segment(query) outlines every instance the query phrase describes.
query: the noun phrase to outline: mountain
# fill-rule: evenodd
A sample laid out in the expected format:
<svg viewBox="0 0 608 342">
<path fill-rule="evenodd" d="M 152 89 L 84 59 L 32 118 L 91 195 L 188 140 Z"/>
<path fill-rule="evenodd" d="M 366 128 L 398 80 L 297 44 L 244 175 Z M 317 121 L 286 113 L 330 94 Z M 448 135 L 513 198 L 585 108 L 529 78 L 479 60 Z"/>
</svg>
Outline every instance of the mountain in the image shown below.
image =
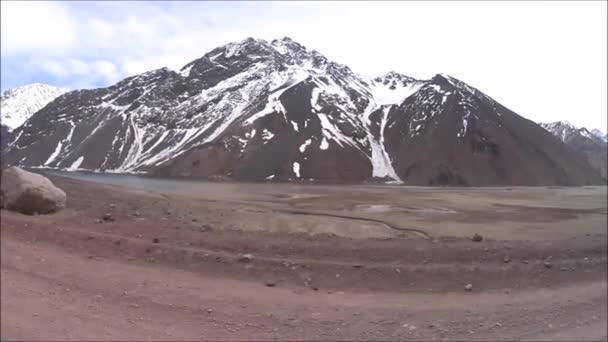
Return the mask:
<svg viewBox="0 0 608 342">
<path fill-rule="evenodd" d="M 54 99 L 68 91 L 65 89 L 59 88 L 44 84 L 32 84 L 24 86 L 10 89 L 3 92 L 0 98 L 0 149 L 6 147 L 13 137 L 12 132 L 21 125 L 36 112 Z"/>
<path fill-rule="evenodd" d="M 519 116 L 476 89 L 448 75 L 439 74 L 428 80 L 419 80 L 393 72 L 376 78 L 363 76 L 288 38 L 270 41 L 249 38 L 243 41 L 222 46 L 187 64 L 177 72 L 164 68 L 127 78 L 107 88 L 72 91 L 52 101 L 14 132 L 16 138 L 3 156 L 8 162 L 28 167 L 48 167 L 72 170 L 81 169 L 115 172 L 144 172 L 164 176 L 184 176 L 244 180 L 357 182 L 375 180 L 419 185 L 580 184 L 600 183 L 601 179 L 586 161 L 538 125 Z"/>
<path fill-rule="evenodd" d="M 592 134 L 597 137 L 598 137 L 603 140 L 603 141 L 608 142 L 608 134 L 603 133 L 603 132 L 596 128 L 591 130 L 591 134 Z"/>
<path fill-rule="evenodd" d="M 555 136 L 562 141 L 572 149 L 586 158 L 592 167 L 599 171 L 604 180 L 608 179 L 608 147 L 606 135 L 597 129 L 590 131 L 585 128 L 578 128 L 568 122 L 563 122 L 560 121 L 551 123 L 541 123 L 540 125 L 550 132 Z"/>
<path fill-rule="evenodd" d="M 1 124 L 11 131 L 23 124 L 27 119 L 50 102 L 67 91 L 67 89 L 59 88 L 44 84 L 38 83 L 10 89 L 3 92 L 0 98 L 1 110 L 0 120 Z"/>
</svg>

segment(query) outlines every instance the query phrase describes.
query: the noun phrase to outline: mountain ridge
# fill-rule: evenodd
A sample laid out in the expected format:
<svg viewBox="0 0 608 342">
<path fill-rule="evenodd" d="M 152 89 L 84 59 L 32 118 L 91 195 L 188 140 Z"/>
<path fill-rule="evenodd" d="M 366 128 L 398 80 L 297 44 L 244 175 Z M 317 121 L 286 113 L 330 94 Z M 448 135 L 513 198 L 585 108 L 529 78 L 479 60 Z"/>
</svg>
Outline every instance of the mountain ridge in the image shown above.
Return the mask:
<svg viewBox="0 0 608 342">
<path fill-rule="evenodd" d="M 16 137 L 5 155 L 9 161 L 23 166 L 94 170 L 112 172 L 145 172 L 168 176 L 204 177 L 261 181 L 268 180 L 357 181 L 380 180 L 410 184 L 436 185 L 549 184 L 585 184 L 599 181 L 590 167 L 552 140 L 548 132 L 504 107 L 477 89 L 449 75 L 438 74 L 429 80 L 419 80 L 394 72 L 378 77 L 363 76 L 288 38 L 267 41 L 250 38 L 221 46 L 186 64 L 178 72 L 163 68 L 126 78 L 107 88 L 73 91 L 49 103 L 14 133 Z M 544 161 L 533 160 L 539 169 L 512 170 L 509 160 L 519 162 L 538 156 L 513 139 L 525 140 L 543 154 Z M 431 161 L 420 152 L 431 149 L 441 157 Z M 519 126 L 533 132 L 541 137 L 525 137 L 518 133 Z"/>
</svg>

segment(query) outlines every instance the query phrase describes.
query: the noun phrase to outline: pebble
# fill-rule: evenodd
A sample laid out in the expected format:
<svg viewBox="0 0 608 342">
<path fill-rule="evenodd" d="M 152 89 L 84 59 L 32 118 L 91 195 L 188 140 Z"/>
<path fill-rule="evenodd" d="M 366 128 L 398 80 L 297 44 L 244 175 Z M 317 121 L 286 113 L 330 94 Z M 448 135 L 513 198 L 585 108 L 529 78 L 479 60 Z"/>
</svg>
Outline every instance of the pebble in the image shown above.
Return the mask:
<svg viewBox="0 0 608 342">
<path fill-rule="evenodd" d="M 544 262 L 544 267 L 549 269 L 550 268 L 553 266 L 551 262 L 547 261 Z"/>
<path fill-rule="evenodd" d="M 466 284 L 465 286 L 465 290 L 468 292 L 472 291 L 473 286 L 471 285 L 473 284 L 468 283 L 470 284 Z"/>
<path fill-rule="evenodd" d="M 511 258 L 509 256 L 505 256 L 503 259 L 504 264 L 505 263 L 507 263 L 511 262 Z"/>
<path fill-rule="evenodd" d="M 241 254 L 238 259 L 239 262 L 242 262 L 247 263 L 252 261 L 253 259 L 253 255 L 248 253 L 246 254 Z"/>
<path fill-rule="evenodd" d="M 102 220 L 107 222 L 111 222 L 115 221 L 114 217 L 109 213 L 105 213 L 101 218 Z"/>
<path fill-rule="evenodd" d="M 276 284 L 274 282 L 270 281 L 266 281 L 265 284 L 267 287 L 274 287 Z"/>
<path fill-rule="evenodd" d="M 480 242 L 484 239 L 483 238 L 480 234 L 475 233 L 473 237 L 472 238 L 473 241 L 476 242 Z"/>
</svg>

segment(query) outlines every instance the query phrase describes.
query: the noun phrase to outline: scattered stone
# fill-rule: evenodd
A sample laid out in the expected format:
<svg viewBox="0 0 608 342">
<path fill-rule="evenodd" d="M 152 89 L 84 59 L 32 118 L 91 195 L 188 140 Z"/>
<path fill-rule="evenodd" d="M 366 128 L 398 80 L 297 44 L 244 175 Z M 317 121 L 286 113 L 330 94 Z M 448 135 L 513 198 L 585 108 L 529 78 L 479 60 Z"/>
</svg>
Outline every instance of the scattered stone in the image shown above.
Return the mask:
<svg viewBox="0 0 608 342">
<path fill-rule="evenodd" d="M 98 224 L 100 224 L 104 222 L 102 219 L 98 218 L 96 220 L 95 218 L 95 223 Z"/>
<path fill-rule="evenodd" d="M 242 254 L 238 259 L 239 262 L 247 263 L 252 261 L 253 259 L 253 255 L 248 253 L 246 254 Z"/>
<path fill-rule="evenodd" d="M 114 203 L 110 203 L 109 206 L 111 208 L 115 208 L 115 204 Z"/>
<path fill-rule="evenodd" d="M 508 255 L 504 257 L 503 260 L 504 263 L 510 263 L 511 261 L 511 259 Z"/>
<path fill-rule="evenodd" d="M 134 217 L 140 217 L 141 215 L 139 211 L 135 211 L 133 214 Z"/>
<path fill-rule="evenodd" d="M 354 264 L 353 267 L 356 268 L 361 268 L 364 266 L 360 264 Z"/>
<path fill-rule="evenodd" d="M 472 239 L 475 242 L 481 242 L 483 239 L 483 237 L 479 234 L 475 233 Z"/>
<path fill-rule="evenodd" d="M 211 314 L 213 311 L 211 308 L 209 308 L 205 311 L 207 311 L 207 313 Z"/>
<path fill-rule="evenodd" d="M 274 287 L 276 284 L 274 282 L 270 281 L 266 281 L 265 284 L 267 287 Z"/>
<path fill-rule="evenodd" d="M 13 166 L 2 170 L 0 186 L 0 207 L 19 212 L 24 214 L 31 215 L 35 213 L 40 214 L 46 214 L 55 212 L 65 207 L 66 200 L 66 196 L 65 192 L 57 187 L 47 178 L 41 175 L 29 172 L 17 167 Z"/>
<path fill-rule="evenodd" d="M 470 292 L 472 291 L 473 287 L 473 285 L 469 283 L 470 284 L 466 284 L 465 287 L 465 291 Z"/>
<path fill-rule="evenodd" d="M 111 222 L 115 221 L 114 217 L 109 213 L 106 213 L 102 215 L 101 219 L 105 222 Z"/>
<path fill-rule="evenodd" d="M 158 243 L 161 241 L 157 238 L 155 238 L 151 241 L 154 243 Z"/>
<path fill-rule="evenodd" d="M 544 263 L 544 267 L 548 269 L 552 267 L 553 266 L 551 262 L 549 261 L 545 261 Z"/>
</svg>

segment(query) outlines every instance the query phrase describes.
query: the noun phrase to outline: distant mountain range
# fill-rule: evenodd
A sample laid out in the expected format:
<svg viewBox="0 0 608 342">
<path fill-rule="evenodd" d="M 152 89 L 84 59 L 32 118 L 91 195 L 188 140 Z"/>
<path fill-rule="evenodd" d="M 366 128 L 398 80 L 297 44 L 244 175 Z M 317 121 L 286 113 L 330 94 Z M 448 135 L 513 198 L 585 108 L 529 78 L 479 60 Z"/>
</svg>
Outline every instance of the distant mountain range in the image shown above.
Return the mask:
<svg viewBox="0 0 608 342">
<path fill-rule="evenodd" d="M 585 128 L 578 128 L 568 122 L 563 122 L 560 121 L 551 123 L 541 123 L 540 125 L 546 129 L 571 148 L 578 153 L 585 156 L 592 167 L 599 171 L 604 180 L 608 179 L 607 173 L 608 165 L 608 136 L 597 129 L 590 131 Z"/>
<path fill-rule="evenodd" d="M 157 175 L 257 181 L 388 182 L 422 185 L 577 185 L 602 183 L 602 178 L 586 159 L 537 124 L 518 115 L 478 90 L 451 76 L 439 74 L 428 80 L 419 80 L 394 72 L 378 77 L 363 76 L 288 38 L 267 41 L 250 38 L 243 41 L 220 46 L 187 64 L 178 72 L 163 68 L 127 78 L 107 88 L 71 91 L 58 97 L 38 111 L 24 124 L 13 131 L 10 144 L 4 151 L 3 161 L 21 166 L 114 172 L 144 172 Z"/>
</svg>

